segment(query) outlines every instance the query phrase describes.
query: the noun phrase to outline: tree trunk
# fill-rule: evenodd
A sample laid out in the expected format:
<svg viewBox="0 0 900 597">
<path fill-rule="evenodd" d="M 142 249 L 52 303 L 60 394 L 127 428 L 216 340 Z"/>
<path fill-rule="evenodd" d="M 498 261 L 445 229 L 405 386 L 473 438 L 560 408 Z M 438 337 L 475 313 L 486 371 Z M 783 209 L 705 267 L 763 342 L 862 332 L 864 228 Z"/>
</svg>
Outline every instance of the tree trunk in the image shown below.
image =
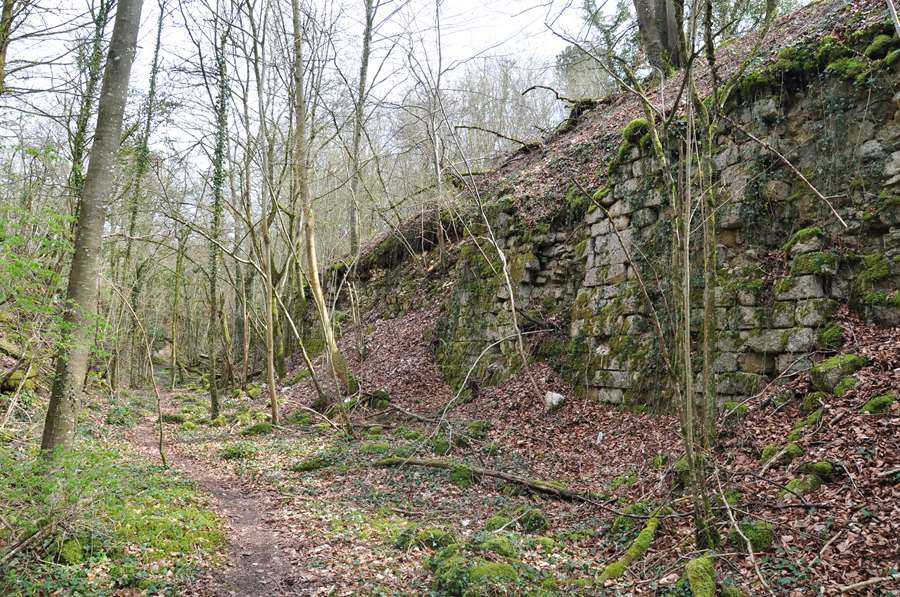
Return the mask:
<svg viewBox="0 0 900 597">
<path fill-rule="evenodd" d="M 16 0 L 2 0 L 2 12 L 0 12 L 0 95 L 4 94 L 6 90 L 5 82 L 6 74 L 7 51 L 11 38 L 13 30 L 13 22 L 15 14 L 14 10 L 16 5 Z"/>
<path fill-rule="evenodd" d="M 64 335 L 55 359 L 56 370 L 40 448 L 46 453 L 71 447 L 91 350 L 92 324 L 97 308 L 97 280 L 100 262 L 100 251 L 105 215 L 105 202 L 111 195 L 114 181 L 116 152 L 119 148 L 130 74 L 136 51 L 142 5 L 142 0 L 120 0 L 106 66 L 99 105 L 98 122 L 83 193 L 81 198 L 74 254 L 67 288 Z"/>
<path fill-rule="evenodd" d="M 226 146 L 228 129 L 227 113 L 228 105 L 228 87 L 225 49 L 228 39 L 228 29 L 222 32 L 216 48 L 216 61 L 217 93 L 215 101 L 216 124 L 212 184 L 213 197 L 210 251 L 210 332 L 208 348 L 209 356 L 210 418 L 215 419 L 220 415 L 220 401 L 218 383 L 218 367 L 219 335 L 215 332 L 221 325 L 219 308 L 218 283 L 219 241 L 221 234 L 224 195 Z"/>
<path fill-rule="evenodd" d="M 357 94 L 354 109 L 354 125 L 352 143 L 350 193 L 350 204 L 349 208 L 351 255 L 354 266 L 359 257 L 360 245 L 360 236 L 359 231 L 360 221 L 358 196 L 361 177 L 360 169 L 361 155 L 361 141 L 365 119 L 365 102 L 367 91 L 367 83 L 371 41 L 373 30 L 375 14 L 374 0 L 364 0 L 365 10 L 365 22 Z"/>
<path fill-rule="evenodd" d="M 648 61 L 654 68 L 664 74 L 668 73 L 672 68 L 679 68 L 685 65 L 686 60 L 683 27 L 683 0 L 633 0 L 637 16 L 642 45 Z"/>
<path fill-rule="evenodd" d="M 306 262 L 306 274 L 312 296 L 318 311 L 325 344 L 334 374 L 342 390 L 347 394 L 355 392 L 349 369 L 336 341 L 320 280 L 316 247 L 315 219 L 309 195 L 307 175 L 307 155 L 306 110 L 303 79 L 303 34 L 300 16 L 299 0 L 292 0 L 292 18 L 294 30 L 294 107 L 296 122 L 293 163 L 294 189 L 299 195 L 304 220 L 303 227 Z"/>
</svg>

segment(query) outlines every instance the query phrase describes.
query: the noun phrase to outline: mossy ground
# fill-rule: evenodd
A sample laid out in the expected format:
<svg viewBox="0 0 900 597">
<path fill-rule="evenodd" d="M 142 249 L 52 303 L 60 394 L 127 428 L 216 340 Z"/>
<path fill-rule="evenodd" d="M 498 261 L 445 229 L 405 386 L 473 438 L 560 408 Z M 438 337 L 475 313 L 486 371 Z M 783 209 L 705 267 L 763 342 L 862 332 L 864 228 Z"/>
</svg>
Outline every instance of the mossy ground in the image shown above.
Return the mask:
<svg viewBox="0 0 900 597">
<path fill-rule="evenodd" d="M 4 594 L 46 594 L 60 591 L 66 594 L 105 595 L 117 590 L 133 590 L 167 595 L 204 565 L 215 561 L 226 536 L 221 519 L 211 511 L 209 501 L 195 485 L 163 468 L 147 463 L 119 442 L 84 441 L 76 451 L 61 455 L 53 464 L 43 465 L 35 460 L 34 444 L 0 449 L 0 464 L 4 471 L 0 484 L 0 516 L 11 525 L 0 529 L 0 546 L 39 531 L 45 540 L 31 544 L 13 559 L 14 564 L 0 572 L 0 591 Z M 48 521 L 58 521 L 60 526 L 46 527 Z"/>
</svg>

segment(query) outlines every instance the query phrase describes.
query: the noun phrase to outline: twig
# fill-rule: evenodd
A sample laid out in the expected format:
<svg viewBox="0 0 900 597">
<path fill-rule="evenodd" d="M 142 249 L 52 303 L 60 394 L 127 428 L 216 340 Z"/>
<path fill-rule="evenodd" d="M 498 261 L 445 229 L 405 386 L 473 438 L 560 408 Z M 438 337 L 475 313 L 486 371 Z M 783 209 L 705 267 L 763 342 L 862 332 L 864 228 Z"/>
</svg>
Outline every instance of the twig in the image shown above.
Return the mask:
<svg viewBox="0 0 900 597">
<path fill-rule="evenodd" d="M 889 576 L 881 577 L 876 577 L 863 581 L 849 585 L 842 586 L 837 589 L 841 594 L 869 586 L 893 580 L 900 580 L 900 573 L 894 573 Z"/>
</svg>

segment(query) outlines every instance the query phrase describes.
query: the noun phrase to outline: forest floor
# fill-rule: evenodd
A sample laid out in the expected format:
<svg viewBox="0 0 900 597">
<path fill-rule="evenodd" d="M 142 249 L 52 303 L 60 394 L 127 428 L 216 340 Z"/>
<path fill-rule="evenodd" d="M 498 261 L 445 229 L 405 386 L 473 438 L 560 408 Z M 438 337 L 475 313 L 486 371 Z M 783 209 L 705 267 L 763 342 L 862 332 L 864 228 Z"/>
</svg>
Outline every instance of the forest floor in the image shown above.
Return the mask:
<svg viewBox="0 0 900 597">
<path fill-rule="evenodd" d="M 615 594 L 630 595 L 690 595 L 683 567 L 694 556 L 689 501 L 679 486 L 677 463 L 681 454 L 677 418 L 631 411 L 578 398 L 545 364 L 530 365 L 541 392 L 551 389 L 570 397 L 560 409 L 547 413 L 523 374 L 445 412 L 454 395 L 441 379 L 426 341 L 436 310 L 429 306 L 395 317 L 375 317 L 366 323 L 369 357 L 352 362 L 369 398 L 346 404 L 350 430 L 337 417 L 329 423 L 303 409 L 313 395 L 301 371 L 292 386 L 279 387 L 287 417 L 279 427 L 268 425 L 264 391 L 238 392 L 226 399 L 223 418 L 209 423 L 204 390 L 194 387 L 166 393 L 162 404 L 168 463 L 215 498 L 211 506 L 225 519 L 229 539 L 224 566 L 210 568 L 183 588 L 184 594 L 209 595 L 491 595 Z M 812 422 L 803 403 L 809 392 L 809 372 L 789 377 L 720 422 L 721 457 L 716 464 L 716 503 L 723 543 L 717 563 L 719 587 L 739 586 L 750 595 L 765 594 L 760 575 L 775 595 L 835 594 L 843 586 L 880 578 L 857 594 L 890 595 L 897 591 L 898 533 L 898 404 L 881 416 L 860 412 L 871 396 L 898 387 L 898 336 L 845 318 L 842 323 L 850 347 L 869 361 L 856 375 L 858 383 L 841 397 L 828 396 Z M 636 544 L 651 515 L 661 522 L 648 548 L 618 578 L 606 579 L 599 574 Z M 474 471 L 500 471 L 581 494 L 587 499 L 562 499 Z M 155 417 L 150 416 L 125 435 L 148 458 L 157 459 Z M 809 476 L 811 462 L 833 462 L 835 472 L 822 484 L 787 492 Z M 748 557 L 729 520 L 729 512 L 747 533 L 762 531 L 755 559 Z M 383 459 L 437 459 L 451 468 L 378 466 Z M 791 430 L 794 447 L 767 466 L 759 457 L 767 446 L 787 447 Z M 343 347 L 352 354 L 353 333 L 347 332 Z"/>
</svg>

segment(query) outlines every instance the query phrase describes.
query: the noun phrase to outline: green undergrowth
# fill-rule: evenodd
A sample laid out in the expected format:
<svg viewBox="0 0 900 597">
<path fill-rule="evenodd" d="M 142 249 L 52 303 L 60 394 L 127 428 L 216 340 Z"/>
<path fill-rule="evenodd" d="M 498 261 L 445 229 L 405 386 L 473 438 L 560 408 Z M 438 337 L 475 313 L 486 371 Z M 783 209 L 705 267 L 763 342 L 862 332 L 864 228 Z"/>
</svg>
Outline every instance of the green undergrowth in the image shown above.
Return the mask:
<svg viewBox="0 0 900 597">
<path fill-rule="evenodd" d="M 167 470 L 138 460 L 123 445 L 84 441 L 77 451 L 64 454 L 50 464 L 39 462 L 35 447 L 0 448 L 0 515 L 10 526 L 0 527 L 0 545 L 10 545 L 32 536 L 26 547 L 14 556 L 0 578 L 0 594 L 58 594 L 105 595 L 131 588 L 154 594 L 177 594 L 175 586 L 212 558 L 226 537 L 219 518 L 207 508 L 205 499 L 194 486 Z"/>
</svg>

